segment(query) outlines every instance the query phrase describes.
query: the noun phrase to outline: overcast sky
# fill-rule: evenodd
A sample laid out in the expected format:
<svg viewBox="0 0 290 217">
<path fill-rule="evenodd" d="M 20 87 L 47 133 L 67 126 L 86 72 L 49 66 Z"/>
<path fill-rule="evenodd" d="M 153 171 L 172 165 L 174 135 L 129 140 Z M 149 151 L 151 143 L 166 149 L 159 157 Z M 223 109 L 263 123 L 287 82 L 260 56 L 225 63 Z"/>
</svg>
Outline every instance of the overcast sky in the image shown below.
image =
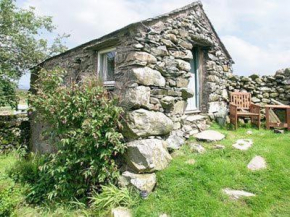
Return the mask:
<svg viewBox="0 0 290 217">
<path fill-rule="evenodd" d="M 235 61 L 234 70 L 234 74 L 245 75 L 249 75 L 255 73 L 262 74 L 273 74 L 277 69 L 290 67 L 290 17 L 289 13 L 290 5 L 290 0 L 202 0 L 203 5 L 206 12 L 216 29 L 220 37 Z M 17 0 L 17 4 L 21 7 L 35 6 L 38 15 L 48 15 L 53 16 L 53 21 L 58 27 L 58 32 L 64 32 L 72 35 L 67 42 L 67 46 L 71 48 L 88 41 L 99 37 L 131 23 L 162 14 L 183 6 L 192 2 L 192 0 Z M 27 87 L 29 76 L 25 76 L 21 81 L 19 85 Z"/>
</svg>

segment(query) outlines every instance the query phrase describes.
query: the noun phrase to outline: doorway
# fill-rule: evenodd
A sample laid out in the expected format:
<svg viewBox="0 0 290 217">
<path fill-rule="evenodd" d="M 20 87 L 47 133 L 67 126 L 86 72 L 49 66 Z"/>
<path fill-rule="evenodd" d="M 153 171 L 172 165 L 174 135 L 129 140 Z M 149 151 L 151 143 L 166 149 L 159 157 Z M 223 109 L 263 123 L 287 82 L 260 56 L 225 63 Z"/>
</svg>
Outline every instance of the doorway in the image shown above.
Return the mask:
<svg viewBox="0 0 290 217">
<path fill-rule="evenodd" d="M 186 110 L 186 112 L 197 111 L 199 110 L 199 68 L 199 58 L 198 49 L 196 48 L 194 48 L 192 52 L 193 52 L 193 58 L 190 62 L 191 67 L 190 74 L 191 75 L 189 79 L 188 89 L 195 94 L 195 95 L 187 100 L 188 104 Z"/>
</svg>

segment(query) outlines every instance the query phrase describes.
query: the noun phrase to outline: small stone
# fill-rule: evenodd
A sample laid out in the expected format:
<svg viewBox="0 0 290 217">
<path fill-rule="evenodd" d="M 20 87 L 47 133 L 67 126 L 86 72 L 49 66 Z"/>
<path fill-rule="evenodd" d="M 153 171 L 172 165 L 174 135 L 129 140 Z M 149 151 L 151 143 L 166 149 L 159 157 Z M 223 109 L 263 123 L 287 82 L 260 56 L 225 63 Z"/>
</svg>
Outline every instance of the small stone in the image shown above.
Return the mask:
<svg viewBox="0 0 290 217">
<path fill-rule="evenodd" d="M 279 134 L 284 134 L 284 130 L 278 129 L 274 129 L 274 133 Z"/>
<path fill-rule="evenodd" d="M 224 189 L 223 188 L 223 192 L 228 195 L 229 195 L 231 199 L 236 200 L 242 197 L 251 197 L 256 196 L 255 194 L 248 192 L 240 190 L 232 190 L 228 188 Z"/>
<path fill-rule="evenodd" d="M 128 208 L 122 207 L 116 207 L 118 208 L 114 208 L 111 210 L 110 217 L 132 217 L 131 209 L 130 211 Z"/>
<path fill-rule="evenodd" d="M 234 145 L 233 143 L 233 147 L 239 150 L 245 151 L 249 149 L 253 144 L 253 141 L 250 139 L 239 139 L 239 141 L 238 139 Z"/>
<path fill-rule="evenodd" d="M 218 145 L 214 145 L 213 148 L 214 149 L 225 149 L 225 147 L 226 146 L 222 145 L 216 144 Z"/>
<path fill-rule="evenodd" d="M 192 143 L 194 144 L 189 144 L 190 149 L 192 152 L 196 152 L 200 154 L 202 154 L 206 152 L 206 150 L 203 146 L 199 144 L 196 144 Z"/>
<path fill-rule="evenodd" d="M 185 156 L 185 153 L 183 151 L 179 150 L 175 150 L 172 154 L 171 152 L 171 157 L 173 158 L 183 156 Z"/>
<path fill-rule="evenodd" d="M 185 162 L 185 163 L 190 165 L 194 165 L 196 161 L 194 159 L 190 159 Z"/>
<path fill-rule="evenodd" d="M 137 44 L 133 46 L 137 49 L 142 49 L 144 46 L 141 44 Z"/>
<path fill-rule="evenodd" d="M 128 171 L 125 171 L 119 179 L 119 182 L 122 187 L 127 187 L 125 186 L 131 185 L 135 187 L 139 190 L 141 191 L 145 191 L 149 193 L 153 190 L 156 184 L 156 176 L 154 173 L 150 174 L 135 174 Z"/>
<path fill-rule="evenodd" d="M 204 131 L 195 135 L 195 138 L 198 140 L 210 142 L 219 141 L 225 138 L 225 135 L 222 134 L 216 131 L 212 130 L 208 130 Z"/>
<path fill-rule="evenodd" d="M 245 133 L 248 135 L 252 135 L 254 133 L 250 130 L 249 130 Z"/>
<path fill-rule="evenodd" d="M 166 214 L 162 214 L 160 215 L 158 216 L 160 217 L 170 217 Z"/>
<path fill-rule="evenodd" d="M 183 138 L 176 135 L 172 135 L 166 140 L 167 144 L 167 148 L 173 150 L 179 149 L 184 143 L 185 142 Z"/>
<path fill-rule="evenodd" d="M 251 171 L 255 171 L 259 170 L 264 169 L 267 167 L 266 162 L 264 158 L 260 156 L 257 156 L 253 158 L 247 166 L 247 168 L 251 170 Z"/>
</svg>

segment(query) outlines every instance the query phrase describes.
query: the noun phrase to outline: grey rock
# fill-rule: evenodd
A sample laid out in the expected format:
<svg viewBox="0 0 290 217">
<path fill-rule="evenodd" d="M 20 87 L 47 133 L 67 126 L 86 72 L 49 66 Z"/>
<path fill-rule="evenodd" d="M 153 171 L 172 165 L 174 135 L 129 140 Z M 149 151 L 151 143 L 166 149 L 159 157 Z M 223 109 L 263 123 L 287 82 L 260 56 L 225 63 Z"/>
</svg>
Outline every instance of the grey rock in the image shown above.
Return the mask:
<svg viewBox="0 0 290 217">
<path fill-rule="evenodd" d="M 167 143 L 167 148 L 171 150 L 176 150 L 178 149 L 184 144 L 185 140 L 183 138 L 176 135 L 171 135 L 171 137 L 170 135 L 166 141 Z"/>
<path fill-rule="evenodd" d="M 225 138 L 225 135 L 222 134 L 216 131 L 212 130 L 207 130 L 205 131 L 204 131 L 195 135 L 195 138 L 198 140 L 210 142 L 217 141 L 219 141 Z"/>
<path fill-rule="evenodd" d="M 178 87 L 186 88 L 188 86 L 189 80 L 185 78 L 181 77 L 178 77 L 176 81 L 177 88 Z"/>
<path fill-rule="evenodd" d="M 157 59 L 152 55 L 148 53 L 144 52 L 131 52 L 133 53 L 129 53 L 126 59 L 126 64 L 129 65 L 139 65 L 144 66 L 148 64 L 153 64 L 157 62 Z"/>
<path fill-rule="evenodd" d="M 159 46 L 156 48 L 152 48 L 151 51 L 152 52 L 154 56 L 166 56 L 168 55 L 168 51 L 166 47 L 167 46 Z"/>
<path fill-rule="evenodd" d="M 218 145 L 214 145 L 213 148 L 214 149 L 225 149 L 225 147 L 226 146 L 222 145 L 216 144 Z"/>
<path fill-rule="evenodd" d="M 253 142 L 251 139 L 239 139 L 239 141 L 238 139 L 234 145 L 233 143 L 233 147 L 239 150 L 245 151 L 249 149 L 251 146 L 252 148 Z"/>
<path fill-rule="evenodd" d="M 279 134 L 284 134 L 284 130 L 278 129 L 274 129 L 274 133 Z"/>
<path fill-rule="evenodd" d="M 184 114 L 185 108 L 186 110 L 187 102 L 185 101 L 179 101 L 174 104 L 173 112 L 171 113 L 176 114 Z"/>
<path fill-rule="evenodd" d="M 206 150 L 202 145 L 194 143 L 190 143 L 192 144 L 189 144 L 190 149 L 192 152 L 196 152 L 200 154 L 202 154 L 206 152 Z"/>
<path fill-rule="evenodd" d="M 185 100 L 194 96 L 194 92 L 187 88 L 182 88 L 181 91 L 183 100 L 184 98 Z"/>
<path fill-rule="evenodd" d="M 139 109 L 131 112 L 128 112 L 126 118 L 126 123 L 124 123 L 124 126 L 123 133 L 126 138 L 133 138 L 151 136 L 165 135 L 170 133 L 171 132 L 173 128 L 173 124 L 172 120 L 167 117 L 167 116 L 160 112 L 156 112 L 150 111 L 143 109 Z"/>
<path fill-rule="evenodd" d="M 155 186 L 157 181 L 156 179 L 156 175 L 155 173 L 147 174 L 135 174 L 128 171 L 125 171 L 119 179 L 119 182 L 122 187 L 130 186 L 130 185 L 135 187 L 136 188 L 141 191 L 145 191 L 149 193 L 153 190 Z"/>
<path fill-rule="evenodd" d="M 132 217 L 132 214 L 130 209 L 123 207 L 116 207 L 118 208 L 114 208 L 111 210 L 110 217 Z"/>
<path fill-rule="evenodd" d="M 145 68 L 136 68 L 132 70 L 132 80 L 134 79 L 137 83 L 148 86 L 153 86 L 164 87 L 166 82 L 165 83 L 165 78 L 162 76 L 160 72 L 152 69 L 148 67 L 143 67 Z"/>
<path fill-rule="evenodd" d="M 178 64 L 178 68 L 181 70 L 188 71 L 190 71 L 191 67 L 189 63 L 183 60 L 180 60 L 178 59 L 176 60 Z"/>
<path fill-rule="evenodd" d="M 240 190 L 234 190 L 227 188 L 222 190 L 224 191 L 223 192 L 228 195 L 229 195 L 231 199 L 236 200 L 237 200 L 243 197 L 251 197 L 255 196 L 255 194 L 248 192 Z"/>
<path fill-rule="evenodd" d="M 252 171 L 255 171 L 267 168 L 266 162 L 264 158 L 260 156 L 255 156 L 250 162 L 247 166 L 248 169 Z"/>
<path fill-rule="evenodd" d="M 143 140 L 137 140 L 127 143 L 127 147 L 126 154 L 125 154 L 128 165 L 132 167 L 133 170 L 139 173 L 150 172 L 161 170 L 167 167 L 172 158 L 166 149 L 167 143 L 164 141 L 156 139 L 145 139 Z"/>
<path fill-rule="evenodd" d="M 123 94 L 122 92 L 122 96 L 120 99 L 120 105 L 125 108 L 128 109 L 135 108 L 139 108 L 142 106 L 147 107 L 149 103 L 150 95 L 150 88 L 148 87 L 142 86 L 138 86 L 134 88 L 128 88 Z"/>
<path fill-rule="evenodd" d="M 173 108 L 175 100 L 175 98 L 171 96 L 165 96 L 165 97 L 160 100 L 162 101 L 160 101 L 163 108 L 169 110 L 171 110 Z"/>
</svg>

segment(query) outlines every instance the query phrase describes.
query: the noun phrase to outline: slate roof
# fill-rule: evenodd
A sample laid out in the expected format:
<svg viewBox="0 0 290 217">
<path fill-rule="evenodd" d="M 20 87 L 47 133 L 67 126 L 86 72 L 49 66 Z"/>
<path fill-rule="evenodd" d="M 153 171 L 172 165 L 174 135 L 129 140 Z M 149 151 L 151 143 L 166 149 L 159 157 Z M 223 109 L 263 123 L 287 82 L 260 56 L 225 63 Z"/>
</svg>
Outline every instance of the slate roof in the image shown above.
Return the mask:
<svg viewBox="0 0 290 217">
<path fill-rule="evenodd" d="M 90 41 L 75 47 L 64 52 L 49 58 L 45 60 L 39 64 L 37 66 L 41 65 L 47 61 L 63 55 L 78 49 L 82 47 L 86 47 L 105 40 L 110 38 L 116 35 L 120 32 L 135 26 L 142 25 L 149 23 L 153 21 L 156 21 L 163 18 L 169 17 L 177 13 L 188 10 L 189 9 L 197 7 L 195 6 L 200 6 L 204 12 L 203 5 L 201 1 L 196 1 L 185 6 L 174 10 L 168 13 L 163 14 L 158 16 L 133 23 L 114 31 L 101 37 Z M 222 42 L 212 24 L 205 12 L 204 13 L 214 33 L 218 39 L 220 44 L 228 58 L 234 63 L 231 56 Z"/>
</svg>

